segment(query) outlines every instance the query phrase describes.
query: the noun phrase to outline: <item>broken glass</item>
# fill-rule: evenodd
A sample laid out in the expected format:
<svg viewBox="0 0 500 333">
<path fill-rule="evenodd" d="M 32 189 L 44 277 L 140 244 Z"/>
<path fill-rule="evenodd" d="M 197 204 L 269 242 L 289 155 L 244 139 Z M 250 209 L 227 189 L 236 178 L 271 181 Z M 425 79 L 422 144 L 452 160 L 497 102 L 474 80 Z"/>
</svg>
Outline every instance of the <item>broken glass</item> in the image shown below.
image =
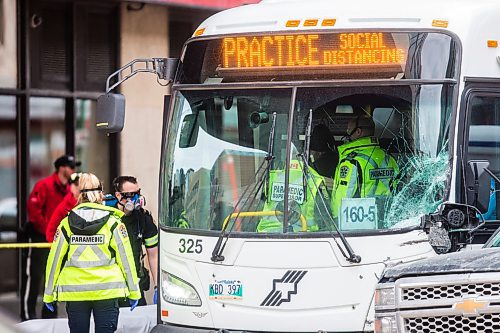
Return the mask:
<svg viewBox="0 0 500 333">
<path fill-rule="evenodd" d="M 425 155 L 421 156 L 412 156 L 404 163 L 401 158 L 398 162 L 400 166 L 400 172 L 399 181 L 391 199 L 386 204 L 385 228 L 403 228 L 417 225 L 420 221 L 422 215 L 436 211 L 437 208 L 443 201 L 446 186 L 450 171 L 449 160 L 449 155 L 447 151 L 442 151 L 435 157 Z"/>
</svg>

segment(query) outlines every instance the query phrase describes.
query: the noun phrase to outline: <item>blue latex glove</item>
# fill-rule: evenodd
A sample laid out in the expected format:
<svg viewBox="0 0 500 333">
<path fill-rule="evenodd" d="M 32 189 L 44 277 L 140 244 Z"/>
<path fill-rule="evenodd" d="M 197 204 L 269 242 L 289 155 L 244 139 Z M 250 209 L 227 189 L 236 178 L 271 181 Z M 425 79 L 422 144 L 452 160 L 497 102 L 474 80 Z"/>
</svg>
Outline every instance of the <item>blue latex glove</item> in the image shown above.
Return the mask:
<svg viewBox="0 0 500 333">
<path fill-rule="evenodd" d="M 153 303 L 156 304 L 157 304 L 158 298 L 158 293 L 157 288 L 156 286 L 154 290 Z"/>
<path fill-rule="evenodd" d="M 138 304 L 138 300 L 135 300 L 129 299 L 130 309 L 130 311 L 133 311 Z"/>
<path fill-rule="evenodd" d="M 54 306 L 54 304 L 52 303 L 45 303 L 45 307 L 50 311 L 53 312 L 55 311 Z"/>
</svg>

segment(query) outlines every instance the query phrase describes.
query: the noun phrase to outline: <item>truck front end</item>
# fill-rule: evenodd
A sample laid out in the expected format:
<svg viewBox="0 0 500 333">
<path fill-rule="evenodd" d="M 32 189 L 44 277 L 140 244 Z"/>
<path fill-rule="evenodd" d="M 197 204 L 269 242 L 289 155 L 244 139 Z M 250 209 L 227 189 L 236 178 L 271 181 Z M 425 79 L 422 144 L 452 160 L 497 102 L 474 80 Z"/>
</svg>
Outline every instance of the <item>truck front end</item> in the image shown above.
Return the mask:
<svg viewBox="0 0 500 333">
<path fill-rule="evenodd" d="M 418 332 L 500 332 L 500 252 L 494 248 L 489 249 L 471 250 L 448 254 L 414 263 L 396 266 L 387 270 L 377 287 L 375 301 L 375 332 L 409 333 Z"/>
</svg>

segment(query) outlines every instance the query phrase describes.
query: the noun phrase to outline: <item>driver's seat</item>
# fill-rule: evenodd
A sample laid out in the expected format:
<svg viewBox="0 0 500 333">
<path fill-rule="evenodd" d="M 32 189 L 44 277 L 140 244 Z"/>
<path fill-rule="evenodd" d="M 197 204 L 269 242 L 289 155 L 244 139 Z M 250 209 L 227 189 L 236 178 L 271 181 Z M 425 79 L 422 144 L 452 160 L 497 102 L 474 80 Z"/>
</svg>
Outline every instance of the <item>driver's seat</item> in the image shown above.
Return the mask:
<svg viewBox="0 0 500 333">
<path fill-rule="evenodd" d="M 375 124 L 374 135 L 379 139 L 380 145 L 390 153 L 395 154 L 401 153 L 409 148 L 409 142 L 407 142 L 405 138 L 406 128 L 404 119 L 402 113 L 394 108 L 375 108 L 372 116 Z"/>
</svg>

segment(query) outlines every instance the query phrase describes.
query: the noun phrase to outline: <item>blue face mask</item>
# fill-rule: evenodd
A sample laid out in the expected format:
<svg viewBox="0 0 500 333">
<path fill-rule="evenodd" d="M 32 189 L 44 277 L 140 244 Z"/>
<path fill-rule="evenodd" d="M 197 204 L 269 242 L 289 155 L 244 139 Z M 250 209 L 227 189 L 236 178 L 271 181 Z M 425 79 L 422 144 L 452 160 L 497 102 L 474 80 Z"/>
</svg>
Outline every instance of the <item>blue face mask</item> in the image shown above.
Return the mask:
<svg viewBox="0 0 500 333">
<path fill-rule="evenodd" d="M 143 206 L 145 202 L 144 197 L 136 193 L 132 198 L 127 199 L 127 201 L 124 206 L 125 210 L 129 211 L 138 210 Z"/>
</svg>

